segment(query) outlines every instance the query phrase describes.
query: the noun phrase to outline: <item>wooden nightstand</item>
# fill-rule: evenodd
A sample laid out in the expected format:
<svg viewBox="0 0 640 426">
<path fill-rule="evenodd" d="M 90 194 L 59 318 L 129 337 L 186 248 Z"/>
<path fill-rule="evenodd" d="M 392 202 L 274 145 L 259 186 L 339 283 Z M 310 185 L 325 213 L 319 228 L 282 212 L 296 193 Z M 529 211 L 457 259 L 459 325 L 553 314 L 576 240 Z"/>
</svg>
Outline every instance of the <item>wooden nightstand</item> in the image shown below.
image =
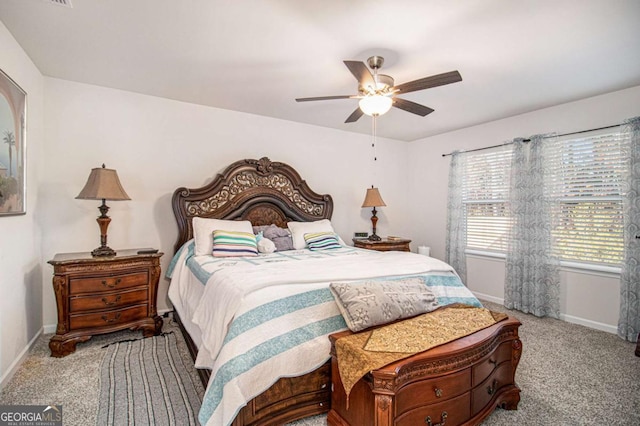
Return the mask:
<svg viewBox="0 0 640 426">
<path fill-rule="evenodd" d="M 410 244 L 411 240 L 407 239 L 395 239 L 391 240 L 384 238 L 379 241 L 373 241 L 366 239 L 361 239 L 355 238 L 351 241 L 353 241 L 355 247 L 373 250 L 382 251 L 410 251 Z"/>
<path fill-rule="evenodd" d="M 92 257 L 90 253 L 74 253 L 58 254 L 49 262 L 54 268 L 53 286 L 57 304 L 58 321 L 56 333 L 50 340 L 49 346 L 53 357 L 62 357 L 74 352 L 77 343 L 86 341 L 94 335 L 112 332 L 128 328 L 135 330 L 141 328 L 145 337 L 160 333 L 163 321 L 157 314 L 156 304 L 157 290 L 161 270 L 159 260 L 163 253 L 138 254 L 138 250 L 119 250 L 116 256 L 100 257 Z"/>
</svg>

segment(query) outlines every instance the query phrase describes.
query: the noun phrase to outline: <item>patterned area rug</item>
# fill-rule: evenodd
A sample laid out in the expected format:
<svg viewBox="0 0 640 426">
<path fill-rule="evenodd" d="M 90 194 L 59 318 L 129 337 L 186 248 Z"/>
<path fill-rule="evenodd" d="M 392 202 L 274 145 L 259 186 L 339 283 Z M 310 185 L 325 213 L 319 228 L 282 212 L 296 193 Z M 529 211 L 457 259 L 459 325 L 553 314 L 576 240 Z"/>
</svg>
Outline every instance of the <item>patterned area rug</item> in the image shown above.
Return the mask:
<svg viewBox="0 0 640 426">
<path fill-rule="evenodd" d="M 176 336 L 172 332 L 148 338 L 117 342 L 109 345 L 101 363 L 99 406 L 96 425 L 198 425 L 197 417 L 201 402 L 192 377 L 187 371 L 188 366 L 184 364 L 176 345 Z"/>
</svg>

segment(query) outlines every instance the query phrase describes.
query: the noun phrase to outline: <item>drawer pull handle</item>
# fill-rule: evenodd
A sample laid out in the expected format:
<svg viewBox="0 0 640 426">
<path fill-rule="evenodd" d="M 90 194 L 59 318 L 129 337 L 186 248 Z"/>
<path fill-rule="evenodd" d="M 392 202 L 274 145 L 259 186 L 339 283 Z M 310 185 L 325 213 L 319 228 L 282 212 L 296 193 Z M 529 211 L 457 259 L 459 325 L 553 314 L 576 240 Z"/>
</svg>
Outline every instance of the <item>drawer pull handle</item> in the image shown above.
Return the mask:
<svg viewBox="0 0 640 426">
<path fill-rule="evenodd" d="M 441 423 L 432 423 L 431 417 L 429 416 L 428 415 L 425 419 L 425 423 L 429 426 L 444 426 L 448 415 L 446 411 L 443 411 L 441 415 Z"/>
<path fill-rule="evenodd" d="M 113 318 L 108 318 L 107 315 L 103 315 L 101 318 L 106 322 L 108 323 L 112 323 L 116 321 L 120 318 L 121 314 L 119 311 Z"/>
<path fill-rule="evenodd" d="M 493 365 L 495 368 L 497 365 L 497 360 L 495 360 L 489 359 L 489 363 Z"/>
<path fill-rule="evenodd" d="M 443 392 L 442 389 L 436 387 L 434 390 L 435 394 L 435 396 L 439 398 L 442 397 Z"/>
<path fill-rule="evenodd" d="M 106 299 L 108 298 L 104 297 L 102 299 L 103 303 L 107 306 L 112 306 L 118 303 L 121 299 L 121 295 L 117 295 L 117 297 L 112 301 L 111 302 Z"/>
<path fill-rule="evenodd" d="M 102 285 L 109 288 L 113 288 L 117 286 L 122 280 L 121 278 L 117 278 L 114 283 L 110 283 L 106 280 L 103 280 L 101 281 Z"/>
<path fill-rule="evenodd" d="M 498 386 L 498 380 L 494 379 L 492 383 L 492 385 L 487 387 L 487 391 L 489 395 L 493 395 L 495 392 Z"/>
</svg>

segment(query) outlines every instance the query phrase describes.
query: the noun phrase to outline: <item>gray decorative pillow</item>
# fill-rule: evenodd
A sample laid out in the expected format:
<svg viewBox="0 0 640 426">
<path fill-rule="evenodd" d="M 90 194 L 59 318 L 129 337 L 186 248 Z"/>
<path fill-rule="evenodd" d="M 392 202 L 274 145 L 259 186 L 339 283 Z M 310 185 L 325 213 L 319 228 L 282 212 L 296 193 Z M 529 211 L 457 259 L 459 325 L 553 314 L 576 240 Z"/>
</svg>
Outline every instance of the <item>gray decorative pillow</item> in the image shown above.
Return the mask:
<svg viewBox="0 0 640 426">
<path fill-rule="evenodd" d="M 264 237 L 272 241 L 275 245 L 276 251 L 280 251 L 293 250 L 293 242 L 290 231 L 284 228 L 281 228 L 274 224 L 269 225 L 261 226 L 253 226 L 253 230 L 254 234 L 258 234 L 262 230 Z"/>
<path fill-rule="evenodd" d="M 330 289 L 342 315 L 350 330 L 356 332 L 372 326 L 388 323 L 400 319 L 412 317 L 420 314 L 432 311 L 438 308 L 436 297 L 420 277 L 407 278 L 391 280 L 373 280 L 348 283 L 330 283 Z"/>
</svg>

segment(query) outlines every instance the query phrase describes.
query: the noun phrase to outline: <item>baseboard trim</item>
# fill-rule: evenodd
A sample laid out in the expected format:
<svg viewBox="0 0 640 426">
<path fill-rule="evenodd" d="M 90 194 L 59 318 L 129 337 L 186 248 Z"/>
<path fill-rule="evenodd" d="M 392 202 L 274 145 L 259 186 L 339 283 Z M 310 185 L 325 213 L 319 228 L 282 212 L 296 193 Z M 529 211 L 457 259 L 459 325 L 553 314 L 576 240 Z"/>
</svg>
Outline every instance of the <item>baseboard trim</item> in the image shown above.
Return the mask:
<svg viewBox="0 0 640 426">
<path fill-rule="evenodd" d="M 27 357 L 28 353 L 42 333 L 44 328 L 41 328 L 35 335 L 27 344 L 19 354 L 0 379 L 0 392 L 11 379 L 22 363 Z"/>
<path fill-rule="evenodd" d="M 590 320 L 583 318 L 574 316 L 560 313 L 560 319 L 566 322 L 586 326 L 586 327 L 614 334 L 617 334 L 617 326 L 615 326 Z M 491 302 L 500 304 L 504 306 L 504 299 L 477 292 L 472 292 L 478 299 L 485 300 Z"/>
<path fill-rule="evenodd" d="M 481 293 L 477 292 L 472 292 L 476 298 L 483 300 L 484 300 L 502 305 L 504 305 L 504 299 L 496 297 Z"/>
<path fill-rule="evenodd" d="M 582 318 L 564 314 L 560 314 L 560 319 L 561 319 L 567 322 L 585 326 L 589 328 L 595 329 L 613 334 L 617 334 L 617 326 L 613 326 L 608 324 L 598 322 Z"/>
<path fill-rule="evenodd" d="M 43 328 L 43 333 L 46 334 L 50 334 L 55 333 L 57 326 L 57 324 L 50 324 L 48 325 L 44 325 Z"/>
</svg>

